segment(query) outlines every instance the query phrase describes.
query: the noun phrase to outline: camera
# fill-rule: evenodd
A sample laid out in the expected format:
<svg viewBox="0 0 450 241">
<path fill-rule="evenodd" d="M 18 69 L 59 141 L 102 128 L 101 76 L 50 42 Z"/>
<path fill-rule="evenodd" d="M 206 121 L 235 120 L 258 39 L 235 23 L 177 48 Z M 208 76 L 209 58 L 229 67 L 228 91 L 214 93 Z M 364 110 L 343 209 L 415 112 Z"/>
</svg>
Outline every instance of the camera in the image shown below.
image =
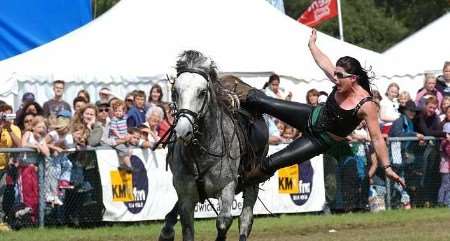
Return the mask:
<svg viewBox="0 0 450 241">
<path fill-rule="evenodd" d="M 0 113 L 0 120 L 4 121 L 8 121 L 15 120 L 16 116 L 16 114 L 10 113 L 12 114 L 4 113 Z"/>
</svg>

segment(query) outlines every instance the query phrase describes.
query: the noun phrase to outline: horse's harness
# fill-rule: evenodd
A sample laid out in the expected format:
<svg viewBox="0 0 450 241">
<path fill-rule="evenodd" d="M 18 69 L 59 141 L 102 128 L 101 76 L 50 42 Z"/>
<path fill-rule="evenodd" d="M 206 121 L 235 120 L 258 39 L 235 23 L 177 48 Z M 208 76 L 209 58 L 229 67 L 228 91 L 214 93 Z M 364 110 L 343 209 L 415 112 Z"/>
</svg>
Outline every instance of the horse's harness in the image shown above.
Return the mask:
<svg viewBox="0 0 450 241">
<path fill-rule="evenodd" d="M 226 141 L 222 127 L 220 131 L 222 136 L 223 146 L 221 153 L 214 153 L 206 147 L 199 141 L 199 137 L 203 135 L 200 129 L 200 123 L 203 121 L 207 111 L 207 105 L 212 91 L 211 86 L 212 81 L 209 74 L 202 70 L 197 68 L 187 68 L 178 70 L 177 77 L 184 73 L 193 73 L 198 74 L 207 80 L 207 93 L 203 100 L 200 110 L 196 113 L 188 109 L 178 109 L 176 102 L 178 98 L 178 94 L 175 90 L 175 79 L 171 80 L 168 78 L 170 85 L 171 83 L 172 100 L 171 107 L 172 111 L 172 115 L 174 115 L 174 119 L 173 123 L 168 130 L 162 137 L 159 142 L 154 145 L 153 150 L 155 150 L 159 144 L 163 144 L 163 148 L 168 144 L 177 141 L 172 139 L 175 132 L 174 128 L 181 117 L 185 117 L 190 123 L 193 130 L 188 141 L 186 142 L 186 146 L 188 146 L 192 149 L 197 149 L 210 156 L 221 158 L 228 154 L 230 158 L 229 147 L 231 143 L 226 143 Z M 209 203 L 205 189 L 204 176 L 213 165 L 208 166 L 205 170 L 201 170 L 197 160 L 194 156 L 190 155 L 193 160 L 194 169 L 192 173 L 195 177 L 200 201 L 202 203 L 207 199 Z M 223 114 L 220 110 L 220 123 L 222 123 L 223 118 Z M 236 128 L 234 131 L 231 140 L 233 139 L 236 134 Z M 212 204 L 210 204 L 216 213 L 217 215 L 217 212 Z M 166 162 L 166 170 L 168 167 L 168 162 Z M 192 117 L 192 119 L 188 117 Z"/>
</svg>

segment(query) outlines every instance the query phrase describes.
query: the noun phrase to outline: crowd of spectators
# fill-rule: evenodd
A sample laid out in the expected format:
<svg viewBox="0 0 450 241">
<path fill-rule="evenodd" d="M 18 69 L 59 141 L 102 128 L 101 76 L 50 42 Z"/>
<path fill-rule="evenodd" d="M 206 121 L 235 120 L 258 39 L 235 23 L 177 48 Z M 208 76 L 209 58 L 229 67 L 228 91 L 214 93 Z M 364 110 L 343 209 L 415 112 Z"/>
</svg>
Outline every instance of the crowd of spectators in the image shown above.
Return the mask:
<svg viewBox="0 0 450 241">
<path fill-rule="evenodd" d="M 13 108 L 7 103 L 0 103 L 0 148 L 25 147 L 33 148 L 37 152 L 16 154 L 0 153 L 0 179 L 7 181 L 1 183 L 0 199 L 3 196 L 3 212 L 0 211 L 0 218 L 12 211 L 15 218 L 28 217 L 32 223 L 36 223 L 38 202 L 37 159 L 44 156 L 46 169 L 44 190 L 46 203 L 52 207 L 62 206 L 65 202 L 65 191 L 75 189 L 86 193 L 94 187 L 84 178 L 87 170 L 92 167 L 92 154 L 80 152 L 67 152 L 103 145 L 111 146 L 117 150 L 120 164 L 117 169 L 127 172 L 134 172 L 130 160 L 130 148 L 151 148 L 160 140 L 173 122 L 170 105 L 162 101 L 163 93 L 161 86 L 154 84 L 148 94 L 141 90 L 135 90 L 123 97 L 114 95 L 107 87 L 100 89 L 98 101 L 92 103 L 89 92 L 81 89 L 70 104 L 63 100 L 65 85 L 64 80 L 56 80 L 53 84 L 53 98 L 42 104 L 36 102 L 33 93 L 25 93 L 18 109 L 13 116 Z M 443 69 L 443 75 L 436 77 L 431 74 L 425 74 L 424 86 L 415 93 L 406 92 L 396 83 L 391 83 L 383 96 L 374 90 L 374 98 L 380 105 L 380 128 L 386 137 L 415 137 L 417 141 L 411 140 L 390 144 L 392 162 L 406 180 L 408 192 L 411 196 L 411 203 L 418 204 L 437 203 L 450 206 L 450 85 L 450 62 L 446 62 Z M 351 144 L 346 144 L 358 168 L 357 180 L 361 182 L 365 177 L 372 184 L 376 175 L 376 157 L 368 144 L 369 136 L 363 122 L 360 127 L 348 138 Z M 269 143 L 273 145 L 288 143 L 302 135 L 299 131 L 277 119 L 269 116 L 263 116 L 269 128 Z M 280 87 L 280 77 L 273 73 L 263 88 L 267 95 L 290 101 L 293 93 L 283 91 Z M 313 106 L 323 104 L 328 96 L 327 92 L 311 88 L 305 97 L 305 102 Z M 439 145 L 437 141 L 426 142 L 424 136 L 432 136 L 445 140 Z M 86 202 L 91 204 L 92 200 L 87 195 Z M 436 181 L 441 173 L 442 183 Z M 345 182 L 345 177 L 339 183 Z"/>
</svg>

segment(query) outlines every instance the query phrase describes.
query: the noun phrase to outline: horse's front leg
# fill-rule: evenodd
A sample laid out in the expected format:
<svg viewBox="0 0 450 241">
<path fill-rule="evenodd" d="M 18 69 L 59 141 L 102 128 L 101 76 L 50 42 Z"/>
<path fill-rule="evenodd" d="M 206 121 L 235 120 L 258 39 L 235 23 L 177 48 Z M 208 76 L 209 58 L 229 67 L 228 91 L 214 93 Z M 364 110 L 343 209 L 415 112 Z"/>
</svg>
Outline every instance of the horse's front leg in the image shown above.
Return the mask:
<svg viewBox="0 0 450 241">
<path fill-rule="evenodd" d="M 159 241 L 173 241 L 175 236 L 175 234 L 174 227 L 178 220 L 178 212 L 179 214 L 178 205 L 178 201 L 174 206 L 172 210 L 165 216 L 165 221 L 164 226 L 160 232 Z"/>
<path fill-rule="evenodd" d="M 183 183 L 177 183 L 180 185 L 175 185 L 178 195 L 178 209 L 180 217 L 180 222 L 182 226 L 182 231 L 183 241 L 194 241 L 194 211 L 196 200 L 197 200 L 195 184 L 192 182 L 187 181 Z"/>
<path fill-rule="evenodd" d="M 221 195 L 219 201 L 220 211 L 219 216 L 218 216 L 216 221 L 217 235 L 216 241 L 225 241 L 227 232 L 232 223 L 233 219 L 231 212 L 232 204 L 235 194 L 236 182 L 231 182 L 225 186 L 221 193 Z"/>
</svg>

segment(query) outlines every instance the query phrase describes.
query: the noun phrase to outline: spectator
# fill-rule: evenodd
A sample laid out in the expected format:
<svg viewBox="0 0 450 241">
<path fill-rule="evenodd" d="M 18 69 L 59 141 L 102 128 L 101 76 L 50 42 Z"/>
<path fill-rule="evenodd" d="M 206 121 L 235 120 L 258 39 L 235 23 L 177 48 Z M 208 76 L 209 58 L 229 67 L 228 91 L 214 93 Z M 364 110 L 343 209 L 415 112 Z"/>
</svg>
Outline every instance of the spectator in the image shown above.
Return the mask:
<svg viewBox="0 0 450 241">
<path fill-rule="evenodd" d="M 112 93 L 110 89 L 106 87 L 104 87 L 100 89 L 99 94 L 99 100 L 95 103 L 97 107 L 100 103 L 109 103 L 109 102 L 112 97 Z"/>
<path fill-rule="evenodd" d="M 441 104 L 441 114 L 439 116 L 441 120 L 441 121 L 445 119 L 446 118 L 446 114 L 447 110 L 450 106 L 450 96 L 444 96 L 444 98 Z"/>
<path fill-rule="evenodd" d="M 154 84 L 150 90 L 148 100 L 148 102 L 151 108 L 152 105 L 161 105 L 162 103 L 163 94 L 161 86 L 157 84 Z"/>
<path fill-rule="evenodd" d="M 398 100 L 399 104 L 399 108 L 403 106 L 403 107 L 405 106 L 407 101 L 411 100 L 411 97 L 409 92 L 407 91 L 402 91 L 399 93 Z"/>
<path fill-rule="evenodd" d="M 114 144 L 113 145 L 125 143 L 126 142 L 128 133 L 127 120 L 125 117 L 124 108 L 125 110 L 125 104 L 124 102 L 120 100 L 121 101 L 117 101 L 112 104 L 112 116 L 110 124 L 110 130 L 109 128 L 108 138 L 112 138 L 114 140 Z"/>
<path fill-rule="evenodd" d="M 83 97 L 86 101 L 86 103 L 90 103 L 90 96 L 88 92 L 89 91 L 87 91 L 84 89 L 80 90 L 77 94 L 77 97 Z"/>
<path fill-rule="evenodd" d="M 443 69 L 443 74 L 437 77 L 437 83 L 436 88 L 445 96 L 450 96 L 450 61 L 446 61 L 444 64 Z"/>
<path fill-rule="evenodd" d="M 68 154 L 63 152 L 71 148 L 75 147 L 72 135 L 70 133 L 70 122 L 71 114 L 67 111 L 62 111 L 57 114 L 57 117 L 51 125 L 52 131 L 49 132 L 46 137 L 46 142 L 49 148 L 52 153 L 52 157 L 46 163 L 46 180 L 44 189 L 46 194 L 46 199 L 48 203 L 52 203 L 55 205 L 63 205 L 59 197 L 62 190 L 75 188 L 71 184 L 71 177 L 72 163 L 68 156 Z"/>
<path fill-rule="evenodd" d="M 423 205 L 428 206 L 436 202 L 436 198 L 440 182 L 438 170 L 439 170 L 439 149 L 435 142 L 430 141 L 421 152 L 420 156 L 422 163 L 421 173 L 423 174 L 420 181 L 420 187 L 418 195 L 419 202 L 423 201 Z M 415 121 L 418 131 L 425 136 L 431 136 L 439 138 L 445 137 L 445 133 L 442 131 L 442 127 L 440 124 L 440 120 L 435 110 L 438 108 L 438 101 L 436 97 L 432 96 L 425 100 L 425 106 L 421 113 L 418 116 Z"/>
<path fill-rule="evenodd" d="M 32 129 L 31 124 L 33 120 L 36 115 L 33 113 L 25 113 L 23 119 L 23 120 L 19 125 L 18 127 L 21 129 L 22 133 L 26 132 L 27 131 L 32 131 Z"/>
<path fill-rule="evenodd" d="M 43 111 L 44 117 L 55 116 L 59 111 L 66 110 L 71 111 L 71 108 L 69 104 L 62 99 L 64 91 L 65 86 L 65 82 L 62 80 L 55 80 L 53 83 L 53 87 L 54 95 L 53 99 L 50 100 L 44 103 L 43 107 Z"/>
<path fill-rule="evenodd" d="M 441 183 L 438 194 L 438 203 L 445 206 L 450 207 L 450 123 L 446 123 L 443 127 L 443 132 L 446 133 L 446 138 L 442 141 L 441 145 L 441 149 L 442 157 L 440 163 L 440 168 L 439 168 L 441 176 Z"/>
<path fill-rule="evenodd" d="M 287 94 L 282 91 L 279 86 L 280 84 L 280 79 L 278 75 L 276 74 L 272 74 L 269 78 L 268 82 L 265 83 L 263 88 L 265 93 L 269 96 L 272 97 L 280 99 L 289 100 L 292 98 L 292 94 L 291 92 L 287 93 Z"/>
<path fill-rule="evenodd" d="M 85 97 L 79 96 L 74 98 L 73 103 L 74 113 L 80 112 L 78 111 L 85 106 L 88 102 Z"/>
<path fill-rule="evenodd" d="M 166 133 L 169 129 L 170 127 L 173 123 L 174 118 L 173 117 L 172 111 L 169 104 L 165 103 L 160 106 L 163 108 L 164 112 L 164 117 L 159 126 L 158 135 L 158 136 L 162 138 Z"/>
<path fill-rule="evenodd" d="M 399 106 L 399 104 L 397 100 L 400 88 L 397 83 L 391 83 L 390 85 L 389 83 L 387 90 L 385 94 L 386 98 L 383 98 L 380 102 L 380 118 L 382 122 L 382 133 L 384 134 L 388 134 L 391 127 L 393 121 L 400 117 L 400 114 L 398 110 Z"/>
<path fill-rule="evenodd" d="M 41 106 L 36 102 L 27 102 L 22 108 L 22 110 L 19 115 L 16 115 L 15 124 L 19 126 L 21 129 L 25 126 L 24 125 L 23 123 L 25 114 L 31 113 L 35 115 L 43 115 L 43 110 Z"/>
<path fill-rule="evenodd" d="M 128 93 L 125 98 L 126 107 L 125 112 L 126 113 L 133 107 L 134 103 L 134 96 L 133 91 L 132 93 Z"/>
<path fill-rule="evenodd" d="M 281 134 L 275 123 L 273 118 L 271 118 L 267 115 L 264 114 L 263 116 L 265 121 L 268 128 L 269 134 L 269 139 L 268 141 L 269 145 L 276 145 L 280 144 L 284 142 L 284 140 L 281 136 Z"/>
<path fill-rule="evenodd" d="M 30 102 L 35 102 L 35 98 L 34 94 L 30 92 L 27 92 L 23 94 L 22 98 L 22 102 L 19 107 L 19 108 L 16 112 L 16 116 L 21 116 L 22 114 L 24 105 L 25 105 Z M 16 125 L 19 123 L 15 122 Z"/>
<path fill-rule="evenodd" d="M 447 108 L 445 113 L 442 114 L 445 116 L 441 117 L 443 116 L 440 116 L 441 121 L 441 125 L 442 127 L 448 122 L 450 122 L 450 108 Z"/>
<path fill-rule="evenodd" d="M 317 106 L 319 104 L 318 100 L 319 96 L 319 91 L 315 89 L 311 89 L 307 91 L 306 98 L 306 103 L 313 106 Z"/>
<path fill-rule="evenodd" d="M 134 106 L 128 111 L 127 124 L 128 127 L 136 127 L 145 122 L 145 118 L 147 110 L 145 107 L 145 98 L 146 100 L 145 92 L 139 90 L 135 92 L 134 99 Z"/>
<path fill-rule="evenodd" d="M 164 115 L 164 111 L 159 107 L 158 106 L 154 106 L 147 111 L 146 118 L 147 122 L 143 124 L 149 128 L 149 135 L 147 140 L 151 145 L 152 146 L 157 142 L 160 140 L 159 133 L 158 134 L 159 129 L 159 126 L 162 120 Z"/>
<path fill-rule="evenodd" d="M 416 105 L 420 108 L 424 108 L 427 97 L 434 96 L 437 98 L 438 104 L 436 110 L 436 111 L 440 111 L 438 109 L 441 105 L 443 98 L 442 94 L 436 89 L 436 79 L 434 75 L 430 73 L 426 73 L 425 76 L 424 83 L 424 87 L 420 89 L 416 95 L 416 101 L 415 99 Z"/>
<path fill-rule="evenodd" d="M 86 129 L 88 134 L 87 137 L 87 142 L 86 144 L 90 146 L 97 146 L 101 143 L 101 139 L 103 134 L 103 129 L 101 125 L 96 121 L 96 117 L 98 112 L 96 107 L 92 104 L 86 104 L 74 118 L 74 126 L 75 124 L 79 126 L 80 126 L 80 123 Z"/>
<path fill-rule="evenodd" d="M 282 133 L 281 137 L 284 139 L 284 143 L 289 143 L 296 139 L 298 134 L 298 130 L 293 127 L 289 125 L 286 125 L 283 132 Z"/>
<path fill-rule="evenodd" d="M 0 118 L 0 148 L 6 148 L 19 147 L 21 144 L 21 132 L 19 128 L 13 124 L 6 118 Z M 5 190 L 4 185 L 5 182 L 2 180 L 5 178 L 8 165 L 9 165 L 9 153 L 0 153 L 0 200 L 3 200 L 3 195 L 4 195 L 3 191 Z M 6 208 L 2 206 L 0 210 L 0 229 L 8 230 L 8 226 L 2 222 L 5 222 L 2 220 L 4 215 L 3 210 Z M 4 115 L 9 108 L 8 104 L 2 104 L 0 107 L 0 116 L 4 116 Z"/>
</svg>

